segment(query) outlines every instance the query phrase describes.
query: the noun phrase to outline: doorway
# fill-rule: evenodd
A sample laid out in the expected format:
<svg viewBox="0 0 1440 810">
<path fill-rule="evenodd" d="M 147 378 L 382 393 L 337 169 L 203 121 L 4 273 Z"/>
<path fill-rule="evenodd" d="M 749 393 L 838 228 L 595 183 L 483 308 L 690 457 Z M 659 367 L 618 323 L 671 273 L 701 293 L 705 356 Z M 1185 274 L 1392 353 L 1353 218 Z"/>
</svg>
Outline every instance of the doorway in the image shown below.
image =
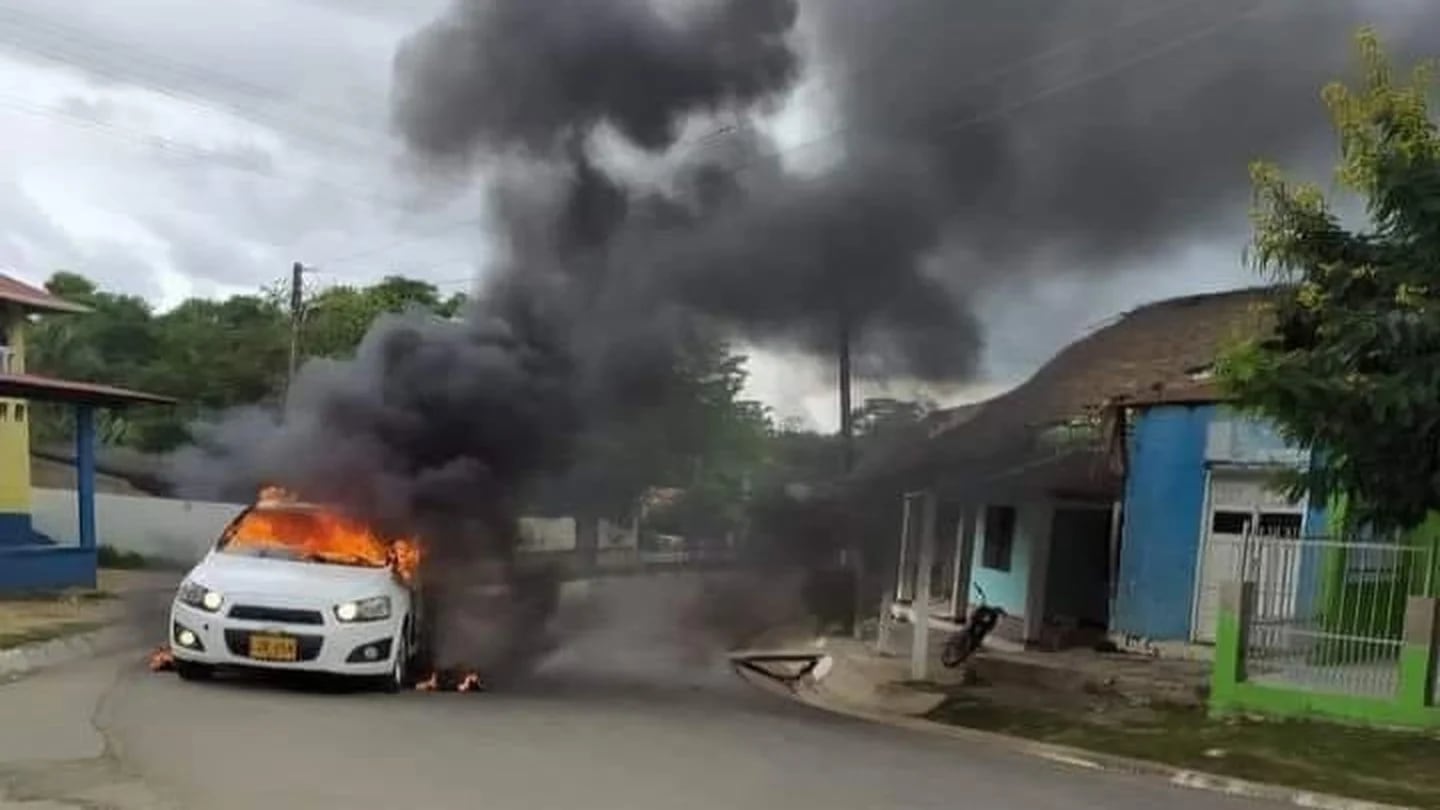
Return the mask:
<svg viewBox="0 0 1440 810">
<path fill-rule="evenodd" d="M 1288 553 L 1279 545 L 1299 538 L 1303 529 L 1304 503 L 1292 501 L 1274 490 L 1269 471 L 1212 471 L 1208 477 L 1208 490 L 1201 531 L 1201 547 L 1192 621 L 1192 639 L 1201 643 L 1215 642 L 1221 588 L 1225 582 L 1246 579 L 1267 584 L 1262 590 L 1267 604 L 1256 606 L 1267 614 L 1278 619 L 1293 612 L 1295 604 L 1294 584 L 1299 582 L 1300 554 Z"/>
<path fill-rule="evenodd" d="M 1053 513 L 1045 592 L 1044 626 L 1041 638 L 1047 647 L 1056 648 L 1094 644 L 1104 637 L 1109 624 L 1111 506 L 1057 507 Z"/>
</svg>

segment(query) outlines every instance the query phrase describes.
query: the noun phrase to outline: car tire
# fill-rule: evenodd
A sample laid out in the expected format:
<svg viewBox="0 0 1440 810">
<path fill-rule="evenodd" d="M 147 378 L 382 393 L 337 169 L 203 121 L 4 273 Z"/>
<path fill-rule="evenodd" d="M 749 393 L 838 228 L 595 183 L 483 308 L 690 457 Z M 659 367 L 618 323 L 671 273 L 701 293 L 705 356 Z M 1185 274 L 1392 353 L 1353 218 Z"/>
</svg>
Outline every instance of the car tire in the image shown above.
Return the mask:
<svg viewBox="0 0 1440 810">
<path fill-rule="evenodd" d="M 176 672 L 182 680 L 194 682 L 210 680 L 214 673 L 213 667 L 205 664 L 181 660 L 176 660 L 175 665 Z"/>
<path fill-rule="evenodd" d="M 384 676 L 381 685 L 382 691 L 391 694 L 402 692 L 410 683 L 410 658 L 407 622 L 397 639 L 397 649 L 390 673 Z"/>
</svg>

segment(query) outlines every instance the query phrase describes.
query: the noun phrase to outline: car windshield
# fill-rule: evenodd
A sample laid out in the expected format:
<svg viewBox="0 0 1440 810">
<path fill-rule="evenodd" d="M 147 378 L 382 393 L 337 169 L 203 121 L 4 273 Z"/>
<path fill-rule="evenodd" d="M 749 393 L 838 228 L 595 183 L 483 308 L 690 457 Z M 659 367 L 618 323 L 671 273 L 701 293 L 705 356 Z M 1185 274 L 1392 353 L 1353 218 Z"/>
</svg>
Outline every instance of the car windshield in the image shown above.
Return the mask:
<svg viewBox="0 0 1440 810">
<path fill-rule="evenodd" d="M 290 507 L 286 508 L 258 508 L 247 511 L 228 528 L 216 547 L 219 552 L 233 555 L 363 567 L 385 567 L 391 563 L 390 546 L 362 525 L 338 515 L 315 508 Z"/>
</svg>

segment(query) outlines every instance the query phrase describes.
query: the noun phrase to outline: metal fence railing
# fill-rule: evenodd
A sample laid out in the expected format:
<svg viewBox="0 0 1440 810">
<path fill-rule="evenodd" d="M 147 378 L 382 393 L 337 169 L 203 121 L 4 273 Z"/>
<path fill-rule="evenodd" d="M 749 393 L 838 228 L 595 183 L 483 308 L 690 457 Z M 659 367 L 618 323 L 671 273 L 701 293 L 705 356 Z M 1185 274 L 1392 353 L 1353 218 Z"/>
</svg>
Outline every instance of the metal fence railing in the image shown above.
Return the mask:
<svg viewBox="0 0 1440 810">
<path fill-rule="evenodd" d="M 1434 594 L 1436 569 L 1428 549 L 1391 542 L 1247 534 L 1238 546 L 1236 579 L 1253 584 L 1254 600 L 1246 629 L 1245 667 L 1249 680 L 1324 692 L 1382 698 L 1394 697 L 1399 683 L 1399 662 L 1408 596 Z"/>
</svg>

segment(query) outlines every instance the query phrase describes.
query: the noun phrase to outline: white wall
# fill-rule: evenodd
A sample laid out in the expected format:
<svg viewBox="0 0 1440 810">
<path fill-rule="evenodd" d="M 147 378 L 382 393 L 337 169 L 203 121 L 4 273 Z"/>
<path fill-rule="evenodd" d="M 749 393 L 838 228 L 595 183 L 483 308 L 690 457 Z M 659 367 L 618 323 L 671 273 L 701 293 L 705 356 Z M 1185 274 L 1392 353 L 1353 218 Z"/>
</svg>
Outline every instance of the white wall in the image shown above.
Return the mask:
<svg viewBox="0 0 1440 810">
<path fill-rule="evenodd" d="M 576 523 L 574 518 L 567 517 L 555 518 L 531 518 L 520 518 L 521 549 L 531 551 L 570 551 L 576 549 Z"/>
<path fill-rule="evenodd" d="M 245 505 L 110 494 L 96 494 L 96 517 L 98 542 L 123 550 L 188 562 L 197 561 Z M 63 545 L 78 545 L 78 517 L 75 492 L 71 490 L 34 488 L 32 492 L 32 522 L 35 528 Z M 522 548 L 535 551 L 570 551 L 576 548 L 576 523 L 573 517 L 555 518 L 521 518 Z M 614 546 L 626 546 L 624 534 L 614 533 Z"/>
<path fill-rule="evenodd" d="M 636 525 L 627 526 L 615 523 L 605 519 L 601 519 L 598 526 L 599 544 L 601 548 L 638 548 L 638 534 Z"/>
<path fill-rule="evenodd" d="M 184 561 L 196 561 L 244 506 L 237 504 L 167 499 L 144 496 L 96 494 L 96 517 L 98 541 L 119 549 Z M 76 495 L 73 490 L 34 488 L 32 492 L 31 514 L 34 528 L 61 544 L 76 545 L 79 537 Z"/>
</svg>

